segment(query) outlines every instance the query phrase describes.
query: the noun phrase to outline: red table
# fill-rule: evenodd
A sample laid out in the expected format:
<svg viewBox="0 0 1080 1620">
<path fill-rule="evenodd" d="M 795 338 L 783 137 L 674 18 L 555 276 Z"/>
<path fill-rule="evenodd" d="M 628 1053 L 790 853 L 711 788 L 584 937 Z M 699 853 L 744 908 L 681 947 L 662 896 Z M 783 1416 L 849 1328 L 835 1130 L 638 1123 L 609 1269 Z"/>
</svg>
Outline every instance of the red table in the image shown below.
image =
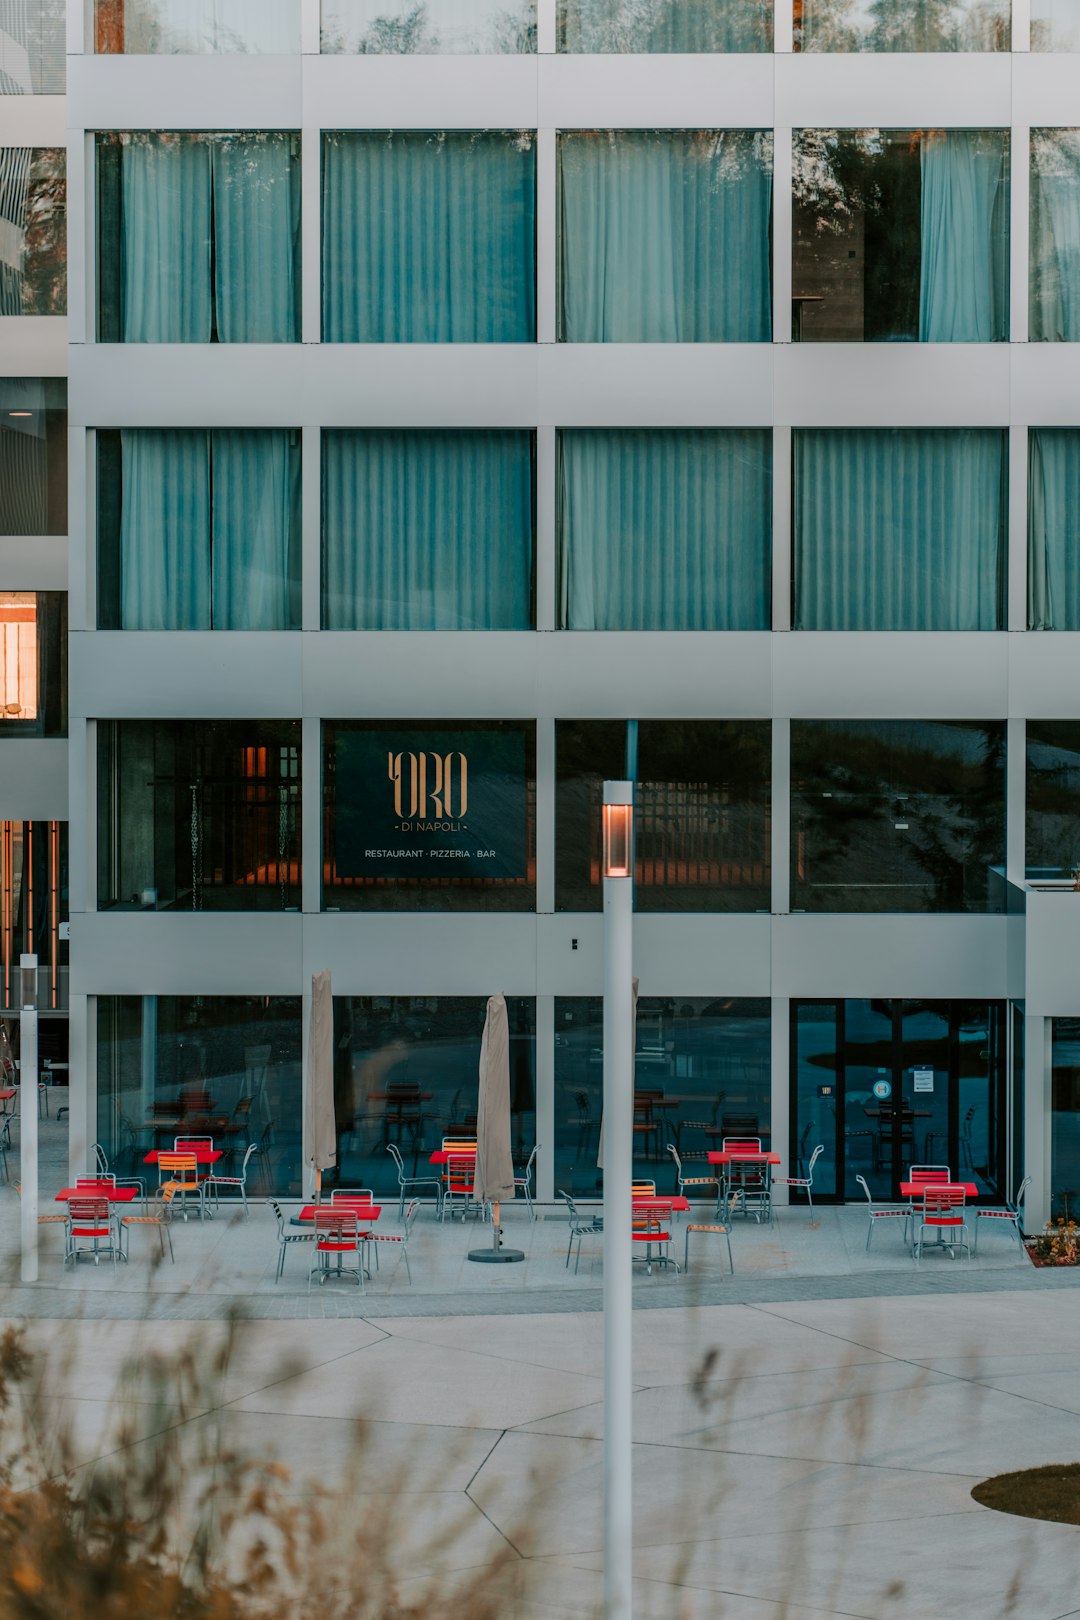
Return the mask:
<svg viewBox="0 0 1080 1620">
<path fill-rule="evenodd" d="M 204 1146 L 194 1146 L 189 1148 L 154 1150 L 145 1155 L 143 1162 L 147 1164 L 157 1165 L 161 1151 L 168 1155 L 178 1152 L 187 1156 L 194 1156 L 197 1165 L 205 1165 L 214 1164 L 223 1157 L 224 1150 L 209 1149 Z"/>
<path fill-rule="evenodd" d="M 709 1163 L 722 1165 L 748 1163 L 764 1163 L 770 1166 L 778 1166 L 781 1162 L 781 1156 L 777 1153 L 764 1150 L 756 1153 L 737 1152 L 731 1152 L 720 1150 L 709 1150 L 706 1157 Z"/>
<path fill-rule="evenodd" d="M 947 1182 L 933 1181 L 924 1181 L 912 1182 L 908 1181 L 900 1183 L 900 1190 L 901 1196 L 911 1199 L 919 1198 L 927 1190 L 935 1190 L 943 1187 L 958 1188 L 964 1191 L 967 1197 L 976 1199 L 979 1195 L 979 1190 L 976 1184 L 970 1182 L 952 1181 Z"/>
<path fill-rule="evenodd" d="M 634 1197 L 632 1201 L 633 1211 L 652 1212 L 673 1212 L 684 1213 L 689 1211 L 690 1205 L 689 1200 L 684 1196 L 674 1195 L 667 1197 L 659 1194 L 655 1196 Z"/>
<path fill-rule="evenodd" d="M 346 1201 L 340 1200 L 334 1203 L 324 1203 L 304 1206 L 293 1219 L 295 1222 L 312 1223 L 317 1215 L 356 1214 L 358 1221 L 376 1221 L 381 1214 L 382 1206 L 364 1201 Z"/>
<path fill-rule="evenodd" d="M 451 1157 L 458 1159 L 476 1158 L 477 1149 L 474 1143 L 474 1146 L 457 1148 L 451 1151 L 440 1149 L 432 1152 L 428 1162 L 435 1165 L 446 1165 Z"/>
<path fill-rule="evenodd" d="M 69 1201 L 73 1199 L 106 1199 L 110 1202 L 129 1202 L 134 1200 L 138 1194 L 138 1189 L 133 1186 L 115 1186 L 109 1182 L 96 1182 L 91 1185 L 76 1187 L 64 1187 L 56 1196 L 56 1201 Z"/>
</svg>

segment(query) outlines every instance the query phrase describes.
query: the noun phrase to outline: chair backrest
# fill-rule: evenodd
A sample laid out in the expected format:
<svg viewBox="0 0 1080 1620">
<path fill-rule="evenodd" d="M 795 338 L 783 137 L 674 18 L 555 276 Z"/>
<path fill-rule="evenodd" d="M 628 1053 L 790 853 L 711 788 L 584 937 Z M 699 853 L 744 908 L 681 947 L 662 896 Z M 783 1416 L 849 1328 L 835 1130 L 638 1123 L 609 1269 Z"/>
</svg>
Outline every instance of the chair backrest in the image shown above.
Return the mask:
<svg viewBox="0 0 1080 1620">
<path fill-rule="evenodd" d="M 857 1182 L 862 1188 L 871 1210 L 873 1209 L 873 1199 L 867 1183 L 865 1179 L 861 1174 L 857 1174 L 855 1178 Z"/>
<path fill-rule="evenodd" d="M 812 1182 L 814 1167 L 818 1159 L 824 1151 L 824 1144 L 819 1144 L 814 1150 L 810 1159 L 807 1174 L 807 1178 Z"/>
<path fill-rule="evenodd" d="M 677 1169 L 677 1174 L 681 1177 L 682 1169 L 682 1162 L 678 1150 L 674 1144 L 668 1144 L 667 1149 L 668 1153 L 672 1155 Z"/>
<path fill-rule="evenodd" d="M 157 1192 L 157 1197 L 163 1210 L 171 1204 L 177 1191 L 179 1190 L 178 1183 L 171 1180 L 160 1185 Z"/>
<path fill-rule="evenodd" d="M 94 1143 L 94 1149 L 95 1161 L 97 1169 L 103 1174 L 107 1174 L 109 1170 L 109 1162 L 101 1143 Z"/>
<path fill-rule="evenodd" d="M 540 1150 L 540 1144 L 535 1144 L 529 1156 L 521 1179 L 528 1181 L 531 1175 L 535 1161 Z"/>
<path fill-rule="evenodd" d="M 569 1223 L 573 1226 L 580 1223 L 580 1215 L 574 1200 L 564 1191 L 558 1188 L 557 1196 L 562 1198 L 565 1202 L 567 1206 Z"/>
<path fill-rule="evenodd" d="M 723 1137 L 722 1142 L 722 1151 L 738 1153 L 761 1153 L 761 1137 Z"/>
<path fill-rule="evenodd" d="M 167 1171 L 180 1175 L 195 1175 L 197 1170 L 197 1161 L 194 1153 L 160 1152 L 158 1159 L 158 1165 L 159 1173 Z"/>
<path fill-rule="evenodd" d="M 656 1197 L 656 1188 L 654 1180 L 632 1181 L 632 1198 L 651 1197 Z"/>
<path fill-rule="evenodd" d="M 951 1168 L 946 1165 L 913 1165 L 909 1167 L 908 1180 L 914 1182 L 948 1183 L 951 1179 Z"/>
<path fill-rule="evenodd" d="M 1022 1211 L 1023 1203 L 1027 1188 L 1030 1184 L 1033 1178 L 1029 1175 L 1024 1177 L 1018 1187 L 1015 1197 L 1013 1207 L 1018 1213 Z"/>
<path fill-rule="evenodd" d="M 95 1175 L 80 1176 L 76 1177 L 75 1188 L 85 1188 L 94 1189 L 99 1188 L 104 1183 L 115 1186 L 115 1175 L 93 1174 Z"/>
<path fill-rule="evenodd" d="M 109 1222 L 109 1205 L 106 1199 L 83 1198 L 69 1200 L 68 1208 L 70 1222 L 85 1221 L 93 1223 Z"/>
<path fill-rule="evenodd" d="M 446 1169 L 446 1183 L 448 1190 L 460 1192 L 464 1191 L 471 1192 L 474 1184 L 476 1169 L 476 1155 L 458 1156 L 451 1155 L 448 1159 Z"/>
<path fill-rule="evenodd" d="M 453 1137 L 443 1137 L 442 1142 L 442 1148 L 444 1152 L 470 1152 L 475 1154 L 477 1150 L 477 1142 L 475 1138 Z"/>
<path fill-rule="evenodd" d="M 200 1147 L 205 1147 L 213 1150 L 214 1140 L 212 1136 L 179 1136 L 174 1139 L 174 1151 L 178 1152 L 194 1150 Z"/>
<path fill-rule="evenodd" d="M 254 1143 L 250 1143 L 246 1149 L 241 1168 L 241 1179 L 246 1177 L 248 1164 L 253 1155 L 258 1151 L 258 1144 Z"/>
<path fill-rule="evenodd" d="M 657 1236 L 663 1231 L 663 1223 L 667 1216 L 661 1210 L 633 1210 L 632 1214 L 631 1225 L 632 1234 L 639 1236 Z"/>
<path fill-rule="evenodd" d="M 360 1203 L 367 1204 L 374 1204 L 374 1195 L 371 1189 L 356 1189 L 336 1188 L 331 1191 L 330 1203 L 332 1207 L 340 1204 L 347 1205 Z"/>
<path fill-rule="evenodd" d="M 315 1212 L 314 1223 L 317 1239 L 321 1241 L 328 1238 L 358 1240 L 358 1218 L 355 1211 L 344 1207 L 333 1211 L 325 1207 Z"/>
<path fill-rule="evenodd" d="M 387 1150 L 395 1162 L 399 1185 L 403 1185 L 405 1180 L 404 1171 L 404 1163 L 400 1152 L 396 1144 L 392 1143 L 387 1143 Z"/>
<path fill-rule="evenodd" d="M 942 1214 L 948 1214 L 957 1209 L 963 1210 L 967 1194 L 962 1186 L 936 1182 L 924 1184 L 922 1191 L 924 1216 Z"/>
<path fill-rule="evenodd" d="M 411 1199 L 406 1207 L 404 1218 L 404 1239 L 407 1241 L 410 1235 L 412 1226 L 417 1216 L 420 1207 L 419 1200 Z"/>
</svg>

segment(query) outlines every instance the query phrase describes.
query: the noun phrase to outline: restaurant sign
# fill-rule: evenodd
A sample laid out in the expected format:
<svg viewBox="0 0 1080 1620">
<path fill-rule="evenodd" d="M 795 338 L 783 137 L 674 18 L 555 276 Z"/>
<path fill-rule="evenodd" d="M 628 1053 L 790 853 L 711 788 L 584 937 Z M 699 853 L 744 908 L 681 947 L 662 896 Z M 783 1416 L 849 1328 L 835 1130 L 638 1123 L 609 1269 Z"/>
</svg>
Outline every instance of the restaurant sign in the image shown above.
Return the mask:
<svg viewBox="0 0 1080 1620">
<path fill-rule="evenodd" d="M 339 878 L 476 877 L 515 879 L 525 878 L 527 801 L 525 736 L 523 731 L 378 730 L 338 732 L 336 755 L 336 867 Z"/>
</svg>

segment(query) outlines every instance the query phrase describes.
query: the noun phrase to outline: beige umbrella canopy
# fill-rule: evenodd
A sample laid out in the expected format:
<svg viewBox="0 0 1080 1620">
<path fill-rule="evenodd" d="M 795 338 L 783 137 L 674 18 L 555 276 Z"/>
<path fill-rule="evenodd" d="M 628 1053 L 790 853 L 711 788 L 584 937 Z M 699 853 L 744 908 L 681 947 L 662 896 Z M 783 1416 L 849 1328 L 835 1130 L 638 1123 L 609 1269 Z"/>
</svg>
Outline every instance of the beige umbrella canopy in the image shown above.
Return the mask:
<svg viewBox="0 0 1080 1620">
<path fill-rule="evenodd" d="M 305 1099 L 305 1137 L 307 1145 L 307 1162 L 315 1168 L 316 1196 L 321 1194 L 321 1171 L 336 1166 L 337 1150 L 333 1079 L 333 1005 L 330 972 L 322 971 L 313 975 L 310 1019 L 308 1072 Z"/>
<path fill-rule="evenodd" d="M 492 1205 L 493 1249 L 469 1252 L 470 1260 L 499 1261 L 523 1261 L 523 1251 L 501 1249 L 500 1201 L 514 1199 L 515 1193 L 511 1140 L 511 1105 L 508 1019 L 505 996 L 498 994 L 488 999 L 479 1063 L 479 1092 L 477 1122 L 477 1149 L 474 1176 L 474 1196 L 477 1201 Z"/>
</svg>

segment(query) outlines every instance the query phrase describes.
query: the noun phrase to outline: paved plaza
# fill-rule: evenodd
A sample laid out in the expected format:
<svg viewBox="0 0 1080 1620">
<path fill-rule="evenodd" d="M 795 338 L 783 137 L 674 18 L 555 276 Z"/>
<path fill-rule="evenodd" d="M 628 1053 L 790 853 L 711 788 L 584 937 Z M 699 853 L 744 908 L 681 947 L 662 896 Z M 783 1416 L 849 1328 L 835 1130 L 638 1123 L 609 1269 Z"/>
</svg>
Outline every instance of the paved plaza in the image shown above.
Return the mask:
<svg viewBox="0 0 1080 1620">
<path fill-rule="evenodd" d="M 705 1238 L 688 1278 L 642 1272 L 635 1282 L 635 1614 L 665 1620 L 821 1620 L 828 1615 L 883 1620 L 924 1612 L 960 1620 L 1058 1620 L 1077 1614 L 1078 1530 L 996 1515 L 971 1501 L 970 1488 L 988 1474 L 1080 1457 L 1080 1387 L 1075 1376 L 1080 1300 L 1073 1274 L 1037 1272 L 1001 1232 L 987 1234 L 979 1260 L 909 1259 L 895 1230 L 878 1232 L 868 1257 L 862 1210 L 782 1211 L 773 1227 L 737 1226 L 733 1279 L 722 1250 Z M 71 1412 L 80 1466 L 111 1452 L 110 1401 L 121 1368 L 142 1345 L 182 1346 L 232 1305 L 243 1317 L 232 1362 L 213 1409 L 186 1413 L 176 1438 L 217 1423 L 223 1444 L 278 1456 L 292 1467 L 290 1491 L 339 1476 L 355 1443 L 348 1417 L 371 1420 L 362 1461 L 363 1490 L 400 1499 L 410 1579 L 420 1580 L 429 1559 L 445 1570 L 477 1569 L 508 1544 L 520 1559 L 511 1620 L 596 1620 L 601 1589 L 601 1241 L 585 1247 L 578 1275 L 565 1269 L 566 1219 L 549 1207 L 532 1223 L 517 1205 L 504 1225 L 527 1261 L 503 1268 L 470 1264 L 467 1249 L 490 1240 L 490 1228 L 421 1216 L 413 1233 L 411 1286 L 398 1256 L 388 1257 L 362 1296 L 354 1284 L 307 1291 L 308 1248 L 290 1250 L 283 1282 L 276 1284 L 277 1226 L 268 1207 L 173 1225 L 177 1263 L 155 1264 L 156 1235 L 136 1232 L 129 1266 L 62 1268 L 60 1227 L 43 1229 L 40 1283 L 17 1284 L 18 1201 L 12 1187 L 0 1192 L 0 1237 L 9 1278 L 7 1318 L 30 1318 L 34 1343 L 72 1357 Z M 157 1421 L 146 1406 L 134 1443 Z M 381 1226 L 396 1231 L 396 1210 L 385 1208 Z"/>
</svg>

